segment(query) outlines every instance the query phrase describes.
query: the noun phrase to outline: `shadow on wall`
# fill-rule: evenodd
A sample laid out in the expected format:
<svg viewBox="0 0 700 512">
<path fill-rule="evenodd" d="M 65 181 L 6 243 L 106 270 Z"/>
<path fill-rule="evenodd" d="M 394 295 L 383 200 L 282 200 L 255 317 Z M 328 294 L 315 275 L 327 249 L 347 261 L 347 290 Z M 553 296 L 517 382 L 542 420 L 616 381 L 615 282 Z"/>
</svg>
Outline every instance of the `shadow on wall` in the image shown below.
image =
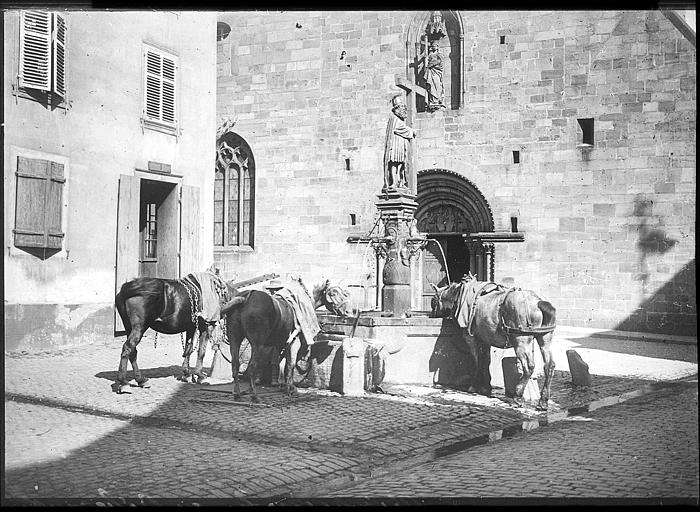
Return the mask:
<svg viewBox="0 0 700 512">
<path fill-rule="evenodd" d="M 682 268 L 679 272 L 651 297 L 643 302 L 633 313 L 616 327 L 616 330 L 650 332 L 691 336 L 697 336 L 696 277 L 695 258 Z"/>
<path fill-rule="evenodd" d="M 670 280 L 652 296 L 648 298 L 626 319 L 615 327 L 622 330 L 684 335 L 696 335 L 697 331 L 695 278 L 695 260 L 687 264 Z M 650 266 L 650 259 L 667 253 L 679 242 L 667 235 L 663 217 L 653 214 L 654 200 L 645 194 L 636 194 L 630 230 L 637 235 L 636 248 L 638 252 L 638 274 L 634 277 L 641 283 L 641 294 L 644 298 L 649 295 L 648 290 L 653 270 Z"/>
<path fill-rule="evenodd" d="M 642 283 L 642 291 L 646 292 L 650 274 L 647 259 L 654 254 L 664 254 L 674 247 L 677 241 L 668 237 L 665 231 L 663 218 L 652 215 L 653 205 L 653 200 L 648 198 L 645 194 L 637 194 L 634 205 L 633 216 L 642 218 L 637 227 L 638 233 L 637 248 L 639 252 L 639 273 L 637 277 Z"/>
</svg>

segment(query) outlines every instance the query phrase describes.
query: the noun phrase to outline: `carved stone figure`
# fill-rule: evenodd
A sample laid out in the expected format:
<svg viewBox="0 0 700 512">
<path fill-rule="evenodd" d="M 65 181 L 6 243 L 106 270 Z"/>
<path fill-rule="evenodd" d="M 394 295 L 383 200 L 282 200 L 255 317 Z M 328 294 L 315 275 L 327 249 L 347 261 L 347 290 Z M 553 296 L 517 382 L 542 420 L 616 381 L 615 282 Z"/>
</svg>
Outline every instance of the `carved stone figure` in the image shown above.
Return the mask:
<svg viewBox="0 0 700 512">
<path fill-rule="evenodd" d="M 384 185 L 382 191 L 395 190 L 401 188 L 408 188 L 407 174 L 408 147 L 411 140 L 416 137 L 416 132 L 409 126 L 405 122 L 408 112 L 403 96 L 397 95 L 392 98 L 392 113 L 387 125 L 384 161 Z"/>
<path fill-rule="evenodd" d="M 428 94 L 428 110 L 432 112 L 436 110 L 445 108 L 443 101 L 444 95 L 443 72 L 443 61 L 439 46 L 437 41 L 431 41 L 429 45 L 425 68 L 424 68 L 426 87 Z"/>
</svg>

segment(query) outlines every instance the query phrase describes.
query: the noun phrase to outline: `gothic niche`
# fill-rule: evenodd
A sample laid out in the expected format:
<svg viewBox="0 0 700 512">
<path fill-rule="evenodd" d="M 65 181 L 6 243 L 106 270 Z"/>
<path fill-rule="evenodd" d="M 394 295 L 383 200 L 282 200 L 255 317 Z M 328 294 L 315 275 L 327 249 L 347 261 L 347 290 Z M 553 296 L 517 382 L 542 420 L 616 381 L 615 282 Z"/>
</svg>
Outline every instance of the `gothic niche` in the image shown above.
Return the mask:
<svg viewBox="0 0 700 512">
<path fill-rule="evenodd" d="M 436 11 L 427 15 L 423 14 L 414 22 L 415 52 L 412 64 L 415 82 L 427 90 L 426 98 L 418 95 L 416 104 L 417 112 L 433 112 L 445 109 L 459 109 L 462 103 L 462 83 L 463 33 L 459 16 L 451 11 Z"/>
<path fill-rule="evenodd" d="M 450 205 L 440 205 L 430 209 L 423 214 L 418 224 L 418 228 L 420 232 L 433 234 L 440 233 L 467 233 L 472 231 L 471 225 L 464 213 L 457 207 Z"/>
</svg>

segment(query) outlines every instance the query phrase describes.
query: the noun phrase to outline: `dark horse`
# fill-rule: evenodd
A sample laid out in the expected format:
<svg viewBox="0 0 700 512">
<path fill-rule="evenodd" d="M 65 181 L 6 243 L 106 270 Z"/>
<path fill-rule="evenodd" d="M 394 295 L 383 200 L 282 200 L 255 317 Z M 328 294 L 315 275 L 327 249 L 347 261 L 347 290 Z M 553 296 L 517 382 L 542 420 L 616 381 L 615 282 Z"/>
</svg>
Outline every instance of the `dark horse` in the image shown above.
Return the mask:
<svg viewBox="0 0 700 512">
<path fill-rule="evenodd" d="M 230 345 L 232 373 L 234 381 L 233 394 L 237 401 L 240 397 L 239 374 L 240 359 L 239 354 L 242 341 L 246 337 L 250 344 L 251 353 L 246 372 L 249 380 L 252 403 L 259 401 L 254 384 L 261 361 L 267 361 L 274 352 L 283 353 L 286 361 L 284 375 L 285 386 L 288 394 L 292 397 L 296 392 L 293 377 L 298 351 L 305 348 L 301 343 L 293 343 L 300 332 L 296 327 L 294 310 L 287 301 L 278 296 L 257 290 L 248 290 L 240 293 L 221 308 L 221 315 L 226 317 L 227 338 Z M 331 286 L 328 281 L 321 285 L 314 287 L 312 297 L 302 283 L 298 280 L 301 287 L 312 302 L 314 310 L 323 304 L 329 311 L 342 316 L 351 316 L 353 311 L 348 304 L 349 294 L 337 286 Z M 307 344 L 313 340 L 304 340 Z"/>
<path fill-rule="evenodd" d="M 115 299 L 115 304 L 126 330 L 127 339 L 123 345 L 117 377 L 116 390 L 119 394 L 128 391 L 128 384 L 126 375 L 129 360 L 133 368 L 135 382 L 141 387 L 148 387 L 146 378 L 142 376 L 137 364 L 137 346 L 146 330 L 150 328 L 158 333 L 173 334 L 185 332 L 186 342 L 183 352 L 182 375 L 181 380 L 187 380 L 190 375 L 189 360 L 193 350 L 193 340 L 195 332 L 199 331 L 199 345 L 197 361 L 192 379 L 196 382 L 204 378 L 202 367 L 207 344 L 212 335 L 215 324 L 204 320 L 202 316 L 198 316 L 203 304 L 202 283 L 199 283 L 194 275 L 190 274 L 184 279 L 167 279 L 144 277 L 134 279 L 123 284 Z M 227 298 L 226 283 L 214 273 L 208 272 L 219 299 L 219 307 Z"/>
<path fill-rule="evenodd" d="M 490 396 L 491 391 L 489 365 L 490 361 L 490 346 L 504 349 L 513 347 L 523 372 L 515 391 L 515 403 L 522 406 L 524 390 L 535 367 L 533 337 L 537 340 L 543 358 L 545 379 L 537 410 L 547 410 L 554 365 L 551 348 L 555 323 L 556 310 L 550 303 L 539 298 L 533 291 L 516 288 L 508 288 L 490 283 L 479 282 L 468 277 L 466 281 L 451 284 L 442 288 L 432 285 L 436 293 L 433 302 L 433 317 L 454 317 L 465 294 L 472 290 L 469 306 L 471 310 L 468 322 L 459 321 L 470 354 L 473 360 L 476 374 L 468 391 Z"/>
</svg>

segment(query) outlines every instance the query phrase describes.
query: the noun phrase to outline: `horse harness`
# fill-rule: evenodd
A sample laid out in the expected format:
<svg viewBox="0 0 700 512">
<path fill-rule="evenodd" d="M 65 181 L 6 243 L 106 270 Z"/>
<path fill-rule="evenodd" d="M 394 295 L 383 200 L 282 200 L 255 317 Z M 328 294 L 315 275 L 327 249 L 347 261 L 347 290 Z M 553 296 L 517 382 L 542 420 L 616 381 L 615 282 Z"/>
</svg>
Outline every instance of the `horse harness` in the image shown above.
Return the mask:
<svg viewBox="0 0 700 512">
<path fill-rule="evenodd" d="M 514 346 L 509 343 L 510 335 L 523 335 L 544 334 L 552 331 L 555 328 L 551 326 L 539 327 L 534 327 L 530 325 L 529 320 L 526 315 L 526 327 L 519 326 L 512 327 L 507 325 L 503 314 L 503 306 L 508 296 L 514 292 L 523 290 L 517 286 L 512 288 L 507 288 L 500 298 L 498 305 L 498 314 L 499 320 L 498 327 L 505 335 L 505 345 L 503 349 L 511 348 Z M 470 308 L 467 326 L 467 335 L 473 336 L 472 326 L 475 315 L 477 301 L 480 296 L 496 291 L 502 291 L 505 287 L 497 284 L 495 288 L 484 290 L 485 284 L 481 289 L 477 290 Z M 451 313 L 453 318 L 456 318 L 456 312 L 459 306 L 459 300 L 456 300 Z M 466 284 L 462 282 L 462 287 Z M 437 299 L 441 301 L 441 297 Z"/>
<path fill-rule="evenodd" d="M 513 347 L 508 342 L 510 335 L 522 335 L 529 336 L 537 334 L 545 334 L 554 330 L 555 326 L 545 326 L 537 327 L 531 326 L 527 315 L 525 315 L 526 321 L 526 327 L 519 326 L 511 327 L 506 325 L 502 309 L 507 296 L 513 292 L 523 290 L 520 288 L 510 288 L 502 297 L 499 302 L 498 308 L 499 322 L 498 328 L 504 332 L 506 336 L 506 343 L 504 349 Z M 523 302 L 526 302 L 523 297 Z"/>
<path fill-rule="evenodd" d="M 201 286 L 192 274 L 188 274 L 188 275 L 177 280 L 187 291 L 191 312 L 191 320 L 193 325 L 197 328 L 197 316 L 202 310 L 200 302 L 201 291 Z M 225 329 L 221 328 L 222 335 L 219 340 L 220 342 L 222 337 L 224 342 L 228 343 Z M 182 347 L 184 352 L 185 347 L 185 343 L 182 331 L 180 334 Z M 156 330 L 154 340 L 154 348 L 157 348 L 157 339 L 158 333 Z M 221 286 L 217 286 L 217 293 L 219 296 L 222 292 Z M 198 345 L 192 349 L 195 351 L 198 349 Z M 197 343 L 199 343 L 199 337 L 197 337 Z"/>
</svg>

